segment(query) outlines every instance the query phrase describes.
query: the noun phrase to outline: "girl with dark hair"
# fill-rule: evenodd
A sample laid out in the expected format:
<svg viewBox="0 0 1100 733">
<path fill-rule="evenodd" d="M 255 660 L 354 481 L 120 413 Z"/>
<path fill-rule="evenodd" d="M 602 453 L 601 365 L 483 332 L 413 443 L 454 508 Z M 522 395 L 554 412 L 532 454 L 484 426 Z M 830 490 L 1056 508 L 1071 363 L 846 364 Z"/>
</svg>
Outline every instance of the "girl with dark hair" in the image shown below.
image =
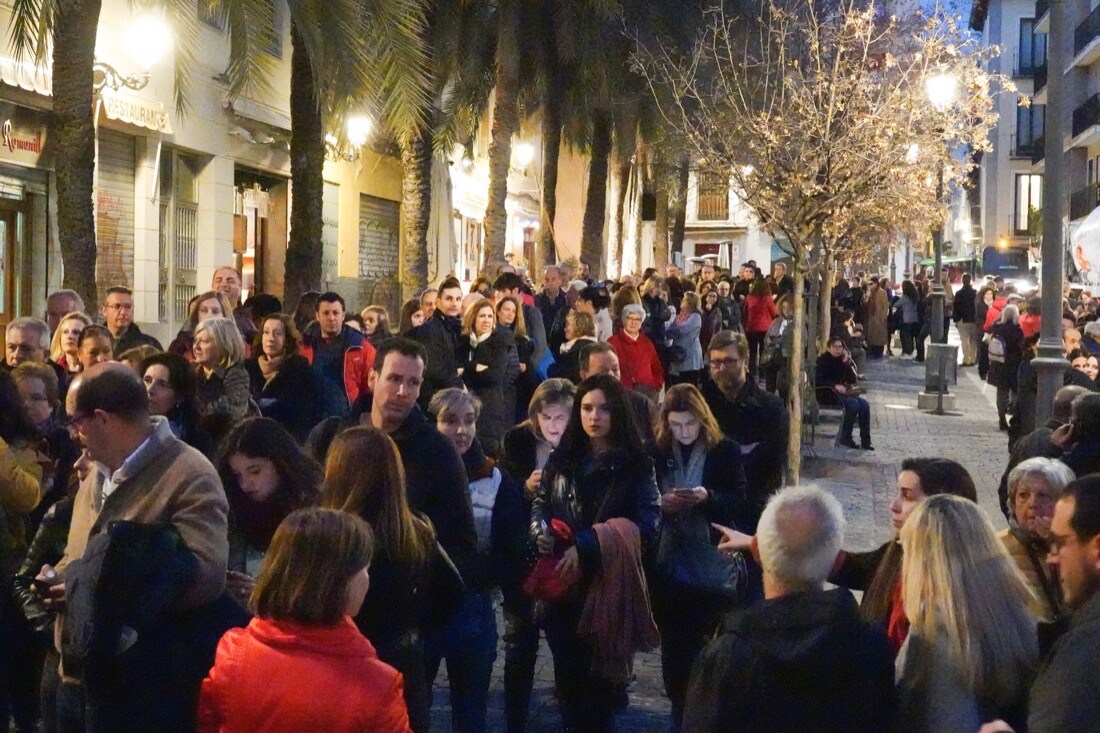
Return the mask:
<svg viewBox="0 0 1100 733">
<path fill-rule="evenodd" d="M 317 303 L 321 293 L 317 291 L 307 291 L 301 295 L 295 309 L 293 319 L 296 327 L 300 333 L 305 331 L 306 327 L 315 319 Z"/>
<path fill-rule="evenodd" d="M 406 301 L 402 306 L 398 330 L 398 335 L 407 336 L 411 331 L 424 323 L 425 319 L 423 311 L 421 308 L 419 299 L 413 298 Z"/>
<path fill-rule="evenodd" d="M 223 442 L 218 462 L 218 469 L 230 508 L 229 537 L 230 545 L 227 588 L 243 602 L 247 601 L 253 589 L 255 577 L 277 527 L 293 511 L 318 504 L 322 474 L 321 468 L 280 424 L 270 418 L 249 418 L 233 428 Z"/>
<path fill-rule="evenodd" d="M 355 616 L 356 626 L 375 645 L 380 659 L 401 672 L 405 683 L 404 694 L 412 730 L 421 733 L 429 730 L 431 691 L 426 675 L 422 632 L 430 622 L 433 562 L 444 553 L 436 542 L 434 529 L 426 518 L 412 512 L 407 501 L 403 466 L 396 446 L 390 436 L 372 427 L 358 426 L 336 435 L 328 452 L 321 502 L 323 506 L 348 512 L 365 520 L 373 530 L 376 543 L 376 555 L 371 570 L 372 582 L 360 613 Z"/>
<path fill-rule="evenodd" d="M 915 507 L 927 497 L 939 494 L 951 494 L 977 502 L 976 488 L 972 477 L 962 465 L 950 459 L 912 458 L 903 460 L 897 480 L 897 495 L 889 507 L 892 523 L 896 531 L 894 537 L 874 550 L 862 552 L 841 551 L 828 582 L 850 589 L 862 591 L 861 614 L 867 621 L 880 624 L 885 628 L 895 651 L 900 649 L 908 633 L 909 623 L 902 604 L 901 570 L 902 562 L 902 547 L 897 534 Z M 758 563 L 759 558 L 753 537 L 728 529 L 721 529 L 724 538 L 718 548 L 730 552 L 751 551 Z"/>
<path fill-rule="evenodd" d="M 541 555 L 551 555 L 555 541 L 550 533 L 552 519 L 567 525 L 575 542 L 565 550 L 555 570 L 564 581 L 571 582 L 580 593 L 548 606 L 544 626 L 554 660 L 556 686 L 565 730 L 614 731 L 615 681 L 593 670 L 595 651 L 591 637 L 583 637 L 580 628 L 586 593 L 607 579 L 601 531 L 623 518 L 635 526 L 643 549 L 655 547 L 661 509 L 652 460 L 646 455 L 626 392 L 617 379 L 603 374 L 586 379 L 579 387 L 566 431 L 546 466 L 532 506 L 531 533 Z M 596 637 L 599 643 L 609 643 L 611 639 Z"/>
<path fill-rule="evenodd" d="M 36 686 L 26 681 L 35 679 L 35 666 L 41 663 L 41 654 L 25 618 L 16 609 L 12 585 L 6 581 L 16 574 L 27 549 L 27 519 L 42 497 L 42 487 L 49 479 L 44 467 L 52 466 L 33 422 L 28 416 L 13 378 L 6 371 L 0 371 L 0 571 L 5 579 L 0 590 L 0 698 L 7 703 L 0 717 L 3 728 L 9 726 L 8 715 L 12 714 L 18 730 L 36 730 Z"/>
<path fill-rule="evenodd" d="M 244 363 L 249 376 L 251 395 L 259 407 L 262 415 L 274 419 L 303 444 L 316 421 L 317 389 L 314 373 L 308 361 L 299 352 L 301 337 L 291 317 L 278 313 L 267 316 L 260 325 L 260 333 L 253 351 L 254 356 Z"/>
<path fill-rule="evenodd" d="M 98 363 L 102 363 L 113 360 L 113 343 L 111 333 L 107 328 L 97 325 L 89 325 L 81 331 L 77 343 L 77 357 L 80 367 L 79 371 L 83 371 Z"/>
<path fill-rule="evenodd" d="M 668 389 L 656 425 L 657 447 L 657 472 L 663 517 L 661 532 L 661 547 L 690 536 L 709 543 L 710 523 L 730 524 L 750 530 L 755 527 L 756 511 L 749 508 L 746 496 L 746 482 L 740 445 L 724 436 L 702 394 L 694 385 L 682 384 Z M 661 660 L 665 688 L 672 705 L 674 729 L 678 730 L 682 719 L 689 678 L 694 662 L 706 643 L 714 634 L 724 613 L 732 609 L 713 598 L 676 584 L 673 571 L 663 563 L 664 553 L 660 553 L 653 588 L 655 617 L 661 633 Z"/>
<path fill-rule="evenodd" d="M 142 363 L 141 370 L 142 380 L 148 394 L 150 413 L 166 417 L 173 432 L 178 438 L 208 456 L 212 455 L 214 445 L 210 436 L 203 426 L 197 400 L 197 377 L 193 368 L 183 356 L 169 352 L 152 355 Z"/>
</svg>

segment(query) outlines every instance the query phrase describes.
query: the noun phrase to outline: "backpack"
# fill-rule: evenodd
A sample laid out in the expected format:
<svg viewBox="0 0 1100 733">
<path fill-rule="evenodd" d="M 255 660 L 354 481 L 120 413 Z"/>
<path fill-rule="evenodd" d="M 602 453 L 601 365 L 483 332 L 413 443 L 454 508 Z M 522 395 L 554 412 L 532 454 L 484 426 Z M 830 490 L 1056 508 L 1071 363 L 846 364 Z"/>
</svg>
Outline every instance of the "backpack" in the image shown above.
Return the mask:
<svg viewBox="0 0 1100 733">
<path fill-rule="evenodd" d="M 990 362 L 1002 363 L 1006 363 L 1006 356 L 1007 348 L 1005 342 L 1001 336 L 995 334 L 988 343 L 988 355 Z"/>
</svg>

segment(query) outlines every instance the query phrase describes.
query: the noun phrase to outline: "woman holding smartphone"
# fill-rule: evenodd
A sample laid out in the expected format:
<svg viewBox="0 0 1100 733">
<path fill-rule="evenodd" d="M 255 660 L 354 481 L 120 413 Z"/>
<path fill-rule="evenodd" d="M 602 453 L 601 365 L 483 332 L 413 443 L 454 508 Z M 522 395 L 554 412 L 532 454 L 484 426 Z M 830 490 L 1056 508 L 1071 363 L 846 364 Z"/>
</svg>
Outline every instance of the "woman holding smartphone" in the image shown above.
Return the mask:
<svg viewBox="0 0 1100 733">
<path fill-rule="evenodd" d="M 689 384 L 680 384 L 668 389 L 656 426 L 658 455 L 656 464 L 663 519 L 660 545 L 663 550 L 685 533 L 700 532 L 704 543 L 708 541 L 709 522 L 747 527 L 750 519 L 746 497 L 746 481 L 740 447 L 735 441 L 725 438 L 698 388 Z M 711 597 L 694 594 L 671 579 L 673 569 L 660 567 L 664 552 L 658 555 L 658 571 L 653 587 L 655 617 L 661 634 L 662 671 L 666 690 L 671 702 L 675 730 L 679 730 L 690 675 L 694 661 L 728 609 Z"/>
</svg>

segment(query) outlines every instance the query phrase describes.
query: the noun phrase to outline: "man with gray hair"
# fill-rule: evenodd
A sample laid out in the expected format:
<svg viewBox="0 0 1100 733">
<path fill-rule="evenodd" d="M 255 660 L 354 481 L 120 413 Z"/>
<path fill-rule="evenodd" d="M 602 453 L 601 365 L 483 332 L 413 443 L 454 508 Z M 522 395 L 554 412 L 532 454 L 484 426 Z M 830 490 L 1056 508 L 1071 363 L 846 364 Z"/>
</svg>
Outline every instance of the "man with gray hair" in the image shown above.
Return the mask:
<svg viewBox="0 0 1100 733">
<path fill-rule="evenodd" d="M 725 632 L 700 655 L 694 667 L 686 701 L 683 730 L 695 733 L 764 733 L 786 731 L 888 731 L 894 700 L 894 656 L 884 630 L 861 620 L 856 602 L 849 589 L 823 589 L 843 542 L 845 521 L 838 500 L 816 487 L 791 487 L 774 494 L 761 517 L 756 537 L 764 578 L 765 600 L 728 618 Z"/>
<path fill-rule="evenodd" d="M 84 312 L 84 304 L 81 298 L 73 289 L 61 289 L 49 294 L 46 299 L 46 320 L 51 333 L 56 330 L 65 315 L 72 312 Z"/>
<path fill-rule="evenodd" d="M 70 377 L 67 370 L 51 360 L 48 353 L 50 333 L 47 323 L 35 317 L 20 317 L 10 322 L 5 329 L 5 354 L 0 369 L 9 372 L 22 363 L 40 363 L 51 367 L 57 376 L 60 394 L 64 395 L 68 387 Z"/>
</svg>

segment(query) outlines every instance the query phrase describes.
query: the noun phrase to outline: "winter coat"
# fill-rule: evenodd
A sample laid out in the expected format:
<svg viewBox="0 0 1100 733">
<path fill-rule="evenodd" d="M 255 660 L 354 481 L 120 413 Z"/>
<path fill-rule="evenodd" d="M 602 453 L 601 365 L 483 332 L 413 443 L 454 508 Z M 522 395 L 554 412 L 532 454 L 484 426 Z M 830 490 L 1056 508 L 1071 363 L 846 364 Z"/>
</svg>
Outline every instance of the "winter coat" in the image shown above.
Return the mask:
<svg viewBox="0 0 1100 733">
<path fill-rule="evenodd" d="M 403 678 L 396 670 L 380 661 L 371 643 L 359 633 L 351 619 L 346 617 L 333 627 L 316 627 L 255 617 L 245 629 L 231 629 L 219 643 L 214 666 L 202 684 L 198 730 L 202 733 L 251 733 L 255 731 L 295 733 L 301 731 L 403 733 L 411 731 L 403 697 Z"/>
<path fill-rule="evenodd" d="M 668 324 L 666 332 L 672 339 L 672 346 L 683 348 L 684 358 L 671 364 L 669 370 L 670 374 L 679 375 L 685 372 L 697 371 L 703 369 L 703 353 L 699 338 L 703 320 L 698 312 L 689 314 L 683 321 L 678 317 Z"/>
<path fill-rule="evenodd" d="M 723 314 L 720 306 L 716 304 L 713 309 L 701 311 L 702 321 L 702 325 L 700 335 L 700 341 L 701 347 L 705 353 L 714 334 L 723 329 Z"/>
<path fill-rule="evenodd" d="M 745 298 L 745 317 L 743 323 L 745 332 L 749 334 L 756 333 L 766 333 L 776 315 L 775 303 L 772 297 L 768 295 L 750 295 Z"/>
<path fill-rule="evenodd" d="M 622 331 L 612 337 L 609 341 L 619 359 L 621 382 L 629 390 L 641 385 L 659 393 L 664 383 L 663 368 L 655 346 L 643 332 L 636 339 L 629 336 L 626 332 Z"/>
<path fill-rule="evenodd" d="M 1093 733 L 1100 729 L 1100 697 L 1094 693 L 1100 686 L 1100 667 L 1096 660 L 1096 651 L 1100 646 L 1100 592 L 1073 612 L 1068 622 L 1068 628 L 1053 645 L 1040 664 L 1029 696 L 1028 733 Z"/>
<path fill-rule="evenodd" d="M 258 409 L 252 400 L 248 372 L 243 362 L 239 362 L 226 369 L 219 367 L 207 376 L 201 367 L 196 367 L 199 383 L 197 394 L 199 409 L 203 419 L 203 424 L 216 446 L 232 427 L 249 415 L 258 415 Z"/>
<path fill-rule="evenodd" d="M 192 362 L 194 358 L 193 348 L 194 344 L 194 333 L 185 328 L 180 330 L 168 347 L 168 351 L 184 357 L 188 362 Z"/>
<path fill-rule="evenodd" d="M 580 380 L 579 354 L 583 347 L 589 343 L 594 343 L 596 339 L 586 336 L 562 343 L 555 363 L 551 365 L 548 371 L 549 377 L 567 379 L 575 384 L 579 384 Z"/>
<path fill-rule="evenodd" d="M 976 323 L 976 292 L 972 286 L 967 285 L 962 287 L 956 292 L 952 311 L 953 319 L 956 323 Z"/>
<path fill-rule="evenodd" d="M 880 288 L 875 287 L 868 295 L 863 307 L 865 336 L 868 346 L 875 347 L 884 347 L 887 343 L 889 337 L 888 320 L 890 312 L 890 304 L 886 293 Z"/>
<path fill-rule="evenodd" d="M 659 351 L 664 349 L 666 337 L 666 323 L 668 319 L 668 303 L 659 297 L 652 295 L 644 295 L 640 300 L 646 314 L 642 326 L 642 331 L 650 340 Z"/>
<path fill-rule="evenodd" d="M 755 507 L 757 517 L 769 497 L 782 486 L 787 462 L 787 450 L 789 414 L 782 398 L 765 392 L 750 378 L 731 402 L 709 378 L 704 380 L 702 392 L 724 435 L 742 446 L 756 446 L 743 456 L 749 502 Z M 755 518 L 746 531 L 755 531 Z"/>
<path fill-rule="evenodd" d="M 990 332 L 993 325 L 997 323 L 1004 308 L 1008 304 L 1008 300 L 1006 296 L 1000 296 L 995 298 L 993 302 L 987 309 L 983 326 L 984 332 Z"/>
<path fill-rule="evenodd" d="M 52 466 L 47 456 L 35 445 L 24 443 L 12 446 L 0 438 L 0 571 L 7 578 L 17 570 L 26 551 L 27 543 L 26 520 L 41 500 L 44 469 Z"/>
<path fill-rule="evenodd" d="M 424 378 L 418 403 L 426 411 L 435 393 L 446 388 L 461 388 L 464 382 L 457 371 L 460 366 L 460 358 L 461 323 L 458 318 L 449 318 L 437 309 L 432 317 L 410 332 L 409 337 L 424 346 L 427 360 L 425 365 Z"/>
<path fill-rule="evenodd" d="M 543 324 L 548 336 L 550 331 L 557 320 L 560 311 L 567 309 L 566 300 L 566 294 L 564 290 L 559 290 L 556 296 L 552 298 L 544 291 L 539 293 L 534 296 L 534 305 L 540 312 Z"/>
<path fill-rule="evenodd" d="M 1018 324 L 1011 323 L 996 323 L 989 330 L 993 339 L 1000 339 L 1004 345 L 1004 361 L 995 361 L 991 353 L 987 382 L 993 386 L 1015 390 L 1017 386 L 1018 369 L 1022 359 L 1024 335 Z"/>
<path fill-rule="evenodd" d="M 554 518 L 564 521 L 573 531 L 583 576 L 590 579 L 601 567 L 600 545 L 593 526 L 615 517 L 627 518 L 638 526 L 645 551 L 655 548 L 660 522 L 659 495 L 652 461 L 644 454 L 631 456 L 616 450 L 596 456 L 589 454 L 576 465 L 559 450 L 550 456 L 531 508 L 530 536 L 533 543 Z"/>
<path fill-rule="evenodd" d="M 353 404 L 360 395 L 369 393 L 368 378 L 374 363 L 376 350 L 359 331 L 345 324 L 339 337 L 344 342 L 343 379 L 348 405 Z M 303 333 L 300 352 L 311 366 L 314 364 L 315 352 L 322 338 L 319 324 L 315 321 L 309 324 Z M 320 383 L 320 376 L 315 374 L 315 381 L 318 392 L 324 391 Z"/>
<path fill-rule="evenodd" d="M 843 589 L 790 594 L 764 601 L 730 616 L 724 634 L 702 651 L 694 667 L 686 699 L 683 730 L 698 733 L 792 733 L 803 730 L 818 733 L 881 733 L 888 730 L 894 696 L 894 655 L 882 630 L 861 620 L 851 591 Z"/>
<path fill-rule="evenodd" d="M 132 323 L 120 336 L 112 336 L 112 347 L 113 355 L 116 360 L 125 352 L 133 348 L 144 345 L 151 345 L 159 351 L 163 351 L 163 348 L 157 339 L 142 332 L 136 323 Z"/>
<path fill-rule="evenodd" d="M 1050 550 L 1049 543 L 1019 527 L 1014 515 L 1010 521 L 1010 527 L 998 533 L 998 538 L 1027 583 L 1033 594 L 1028 600 L 1028 608 L 1036 618 L 1044 622 L 1052 622 L 1065 610 L 1058 578 L 1046 560 Z"/>
<path fill-rule="evenodd" d="M 477 437 L 488 453 L 496 456 L 505 432 L 512 426 L 513 414 L 508 412 L 505 391 L 514 385 L 515 378 L 518 374 L 518 360 L 515 342 L 510 332 L 496 330 L 485 339 L 472 346 L 467 336 L 464 344 L 464 354 L 462 380 L 470 392 L 476 395 L 483 405 L 477 421 Z M 514 364 L 516 373 L 508 373 Z"/>
<path fill-rule="evenodd" d="M 1028 313 L 1021 313 L 1019 324 L 1025 338 L 1029 337 L 1039 332 L 1041 325 L 1041 316 Z"/>
<path fill-rule="evenodd" d="M 46 609 L 42 598 L 34 584 L 34 579 L 45 564 L 56 565 L 64 553 L 72 517 L 73 503 L 71 498 L 66 497 L 55 503 L 45 514 L 36 534 L 31 542 L 19 571 L 13 578 L 16 600 L 19 604 L 25 618 L 35 632 L 45 632 L 52 628 L 55 615 Z"/>
<path fill-rule="evenodd" d="M 271 379 L 266 381 L 257 358 L 248 359 L 245 364 L 250 380 L 250 392 L 262 415 L 278 422 L 301 443 L 305 440 L 316 421 L 317 389 L 315 377 L 308 361 L 305 357 L 296 354 L 288 356 Z"/>
<path fill-rule="evenodd" d="M 725 298 L 719 296 L 718 307 L 721 311 L 722 317 L 721 330 L 733 330 L 739 332 L 743 332 L 742 323 L 742 316 L 740 306 L 732 296 Z"/>
<path fill-rule="evenodd" d="M 837 406 L 841 405 L 842 396 L 835 390 L 836 385 L 849 386 L 857 385 L 858 381 L 854 367 L 847 357 L 835 357 L 826 351 L 817 358 L 815 376 L 816 394 L 819 404 Z"/>
<path fill-rule="evenodd" d="M 697 510 L 703 512 L 709 521 L 731 527 L 746 527 L 746 516 L 749 512 L 746 494 L 747 485 L 740 445 L 728 438 L 724 438 L 707 450 L 703 472 L 702 485 L 707 491 L 707 500 L 696 506 Z M 675 460 L 670 451 L 660 451 L 655 460 L 658 485 L 662 491 L 678 488 L 696 488 L 670 485 L 670 479 L 676 465 Z M 672 450 L 685 450 L 678 442 L 672 446 Z M 690 453 L 690 446 L 685 449 Z"/>
</svg>

